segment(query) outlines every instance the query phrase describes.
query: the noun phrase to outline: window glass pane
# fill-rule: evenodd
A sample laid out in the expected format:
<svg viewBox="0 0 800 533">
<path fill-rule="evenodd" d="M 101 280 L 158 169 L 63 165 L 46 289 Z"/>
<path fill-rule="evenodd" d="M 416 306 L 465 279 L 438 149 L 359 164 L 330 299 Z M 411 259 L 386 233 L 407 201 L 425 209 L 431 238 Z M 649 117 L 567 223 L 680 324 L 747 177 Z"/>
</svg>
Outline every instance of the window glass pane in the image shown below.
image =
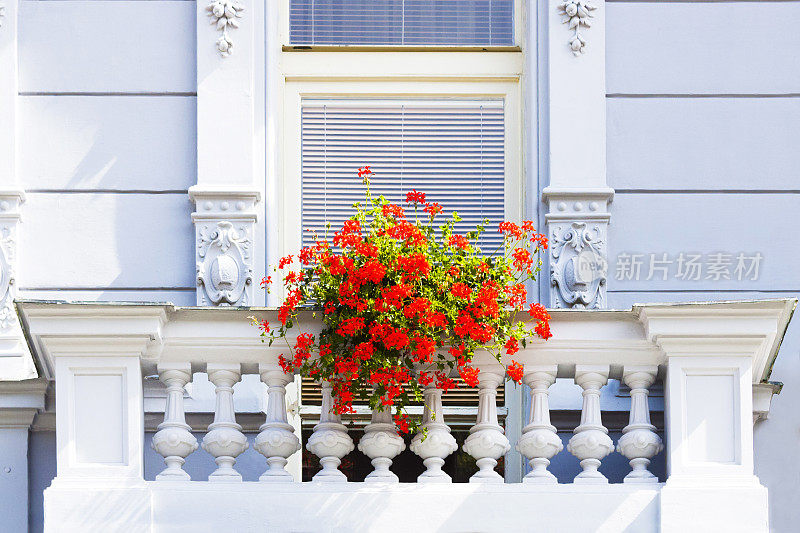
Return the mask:
<svg viewBox="0 0 800 533">
<path fill-rule="evenodd" d="M 290 0 L 290 40 L 292 44 L 341 45 L 441 45 L 506 46 L 514 44 L 514 0 Z"/>
<path fill-rule="evenodd" d="M 373 194 L 382 194 L 392 202 L 404 205 L 405 193 L 413 189 L 427 193 L 427 201 L 441 203 L 444 217 L 456 210 L 463 219 L 455 228 L 460 235 L 472 230 L 485 219 L 490 220 L 479 244 L 484 253 L 493 253 L 502 243 L 502 235 L 496 230 L 504 217 L 504 110 L 502 101 L 395 102 L 362 100 L 344 101 L 303 101 L 302 110 L 302 204 L 303 246 L 314 244 L 313 232 L 328 239 L 353 212 L 352 203 L 363 200 L 364 186 L 354 173 L 360 166 L 370 165 L 375 173 L 371 187 Z M 331 230 L 326 230 L 326 223 L 331 223 Z"/>
</svg>

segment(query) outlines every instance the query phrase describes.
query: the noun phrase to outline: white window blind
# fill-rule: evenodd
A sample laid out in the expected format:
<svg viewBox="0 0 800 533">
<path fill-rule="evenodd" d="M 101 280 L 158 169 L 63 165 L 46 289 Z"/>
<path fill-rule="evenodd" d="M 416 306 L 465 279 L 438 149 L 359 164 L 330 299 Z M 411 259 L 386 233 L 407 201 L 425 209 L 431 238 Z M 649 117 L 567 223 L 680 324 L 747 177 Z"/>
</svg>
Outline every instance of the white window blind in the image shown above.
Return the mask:
<svg viewBox="0 0 800 533">
<path fill-rule="evenodd" d="M 292 44 L 323 45 L 439 45 L 508 46 L 514 44 L 514 0 L 290 0 L 290 40 Z"/>
<path fill-rule="evenodd" d="M 352 203 L 363 200 L 364 188 L 355 171 L 363 165 L 370 165 L 375 173 L 371 188 L 374 195 L 382 194 L 391 201 L 405 206 L 405 194 L 412 189 L 427 193 L 427 201 L 440 203 L 445 208 L 441 215 L 448 216 L 456 210 L 463 219 L 455 230 L 463 235 L 487 218 L 490 222 L 480 244 L 484 253 L 492 253 L 503 241 L 497 229 L 504 216 L 504 110 L 502 101 L 388 101 L 350 100 L 340 101 L 304 100 L 302 104 L 302 205 L 303 245 L 313 243 L 312 229 L 321 237 L 326 236 L 326 224 L 331 223 L 328 239 L 353 212 Z"/>
</svg>

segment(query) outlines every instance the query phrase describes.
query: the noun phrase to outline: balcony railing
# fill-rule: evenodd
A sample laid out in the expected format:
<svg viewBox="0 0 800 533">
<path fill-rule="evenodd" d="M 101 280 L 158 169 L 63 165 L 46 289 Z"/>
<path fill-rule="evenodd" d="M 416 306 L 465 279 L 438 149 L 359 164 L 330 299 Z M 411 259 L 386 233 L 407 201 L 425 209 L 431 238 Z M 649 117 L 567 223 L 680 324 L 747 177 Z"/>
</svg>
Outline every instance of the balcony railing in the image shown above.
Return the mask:
<svg viewBox="0 0 800 533">
<path fill-rule="evenodd" d="M 283 373 L 276 361 L 285 348 L 263 344 L 246 318 L 251 313 L 274 319 L 269 309 L 181 308 L 159 304 L 73 304 L 27 301 L 17 303 L 40 373 L 56 382 L 57 476 L 45 493 L 45 528 L 50 531 L 169 531 L 229 529 L 239 531 L 463 530 L 480 531 L 686 531 L 729 530 L 767 531 L 767 493 L 753 474 L 753 390 L 766 382 L 795 300 L 636 306 L 630 311 L 553 311 L 552 340 L 532 342 L 513 357 L 522 363 L 530 408 L 519 438 L 510 439 L 499 423 L 496 396 L 505 371 L 489 354 L 479 354 L 474 363 L 481 369 L 476 420 L 462 448 L 477 461 L 478 470 L 466 484 L 453 484 L 441 467 L 457 446 L 442 407 L 442 390 L 426 388 L 423 424 L 427 433 L 414 436 L 409 447 L 426 469 L 415 483 L 399 483 L 390 468 L 394 457 L 406 446 L 395 431 L 388 413 L 374 411 L 357 448 L 371 460 L 373 469 L 363 482 L 349 482 L 337 466 L 355 446 L 347 427 L 330 410 L 330 388 L 323 383 L 319 420 L 305 446 L 323 466 L 310 483 L 298 483 L 286 468 L 287 459 L 300 450 L 299 436 L 287 417 L 286 388 L 294 377 Z M 563 444 L 550 420 L 549 391 L 556 378 L 571 378 L 582 390 L 581 418 L 566 446 L 582 468 L 571 484 L 558 484 L 547 466 Z M 237 420 L 232 388 L 246 374 L 257 374 L 267 387 L 264 421 L 252 445 L 264 457 L 259 482 L 243 482 L 236 460 L 250 445 Z M 143 479 L 144 427 L 142 377 L 155 374 L 167 389 L 164 416 L 151 445 L 164 459 L 165 467 L 152 482 Z M 205 372 L 215 389 L 214 420 L 199 440 L 192 434 L 184 413 L 184 390 L 195 372 Z M 630 419 L 616 443 L 602 423 L 601 391 L 611 377 L 630 387 Z M 512 447 L 528 460 L 531 469 L 520 483 L 506 483 L 494 466 Z M 665 443 L 650 422 L 648 391 L 658 377 L 665 381 Z M 205 480 L 192 480 L 182 466 L 188 456 L 205 453 L 213 456 L 217 469 Z M 612 485 L 598 469 L 612 452 L 622 454 L 631 464 L 623 483 Z M 650 459 L 666 445 L 668 481 L 661 484 L 649 469 Z M 303 331 L 319 331 L 319 324 L 309 314 L 300 324 Z"/>
</svg>

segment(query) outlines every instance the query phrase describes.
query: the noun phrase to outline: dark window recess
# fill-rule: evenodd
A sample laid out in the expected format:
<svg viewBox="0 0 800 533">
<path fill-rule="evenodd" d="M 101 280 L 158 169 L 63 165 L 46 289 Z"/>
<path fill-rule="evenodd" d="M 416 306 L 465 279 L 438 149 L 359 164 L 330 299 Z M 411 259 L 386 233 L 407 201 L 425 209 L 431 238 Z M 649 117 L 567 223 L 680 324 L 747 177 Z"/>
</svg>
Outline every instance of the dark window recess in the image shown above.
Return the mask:
<svg viewBox="0 0 800 533">
<path fill-rule="evenodd" d="M 474 458 L 463 451 L 463 444 L 469 433 L 469 426 L 458 426 L 451 428 L 458 445 L 458 450 L 446 458 L 443 470 L 452 477 L 454 483 L 466 483 L 469 479 L 478 469 Z M 339 468 L 351 482 L 363 481 L 372 470 L 371 460 L 357 449 L 359 439 L 363 436 L 364 432 L 362 428 L 348 427 L 348 433 L 353 439 L 356 449 L 343 458 Z M 409 446 L 412 436 L 405 436 L 406 449 L 394 459 L 391 469 L 399 477 L 400 482 L 415 483 L 417 478 L 425 469 L 420 458 L 410 451 Z M 304 428 L 302 432 L 303 441 L 302 460 L 302 481 L 309 481 L 320 469 L 318 458 L 310 452 L 306 450 L 305 446 L 312 432 L 311 428 Z M 495 469 L 500 475 L 504 475 L 504 459 L 501 457 Z"/>
<path fill-rule="evenodd" d="M 443 406 L 450 406 L 472 407 L 477 408 L 478 404 L 478 388 L 464 388 L 463 381 L 459 378 L 455 378 L 459 386 L 455 389 L 450 390 L 443 394 Z M 312 379 L 304 376 L 302 380 L 301 393 L 302 405 L 313 406 L 321 406 L 321 387 Z M 497 405 L 502 408 L 505 404 L 505 390 L 502 386 L 497 389 Z M 365 402 L 355 402 L 354 406 L 365 405 Z M 422 405 L 421 401 L 418 405 Z"/>
</svg>

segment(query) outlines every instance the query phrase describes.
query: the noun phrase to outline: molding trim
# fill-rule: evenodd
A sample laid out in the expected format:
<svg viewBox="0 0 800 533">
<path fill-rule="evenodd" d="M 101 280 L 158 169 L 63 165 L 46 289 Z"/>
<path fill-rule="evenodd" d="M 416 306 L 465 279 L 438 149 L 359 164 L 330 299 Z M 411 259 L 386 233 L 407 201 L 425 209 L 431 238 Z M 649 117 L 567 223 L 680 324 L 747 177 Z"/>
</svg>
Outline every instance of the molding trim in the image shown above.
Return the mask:
<svg viewBox="0 0 800 533">
<path fill-rule="evenodd" d="M 48 383 L 45 379 L 38 378 L 29 380 L 0 382 L 0 429 L 29 429 L 37 413 L 45 409 L 45 399 Z"/>
<path fill-rule="evenodd" d="M 30 429 L 32 423 L 37 412 L 37 408 L 16 408 L 14 409 L 0 409 L 0 429 Z"/>
<path fill-rule="evenodd" d="M 563 16 L 562 23 L 568 25 L 568 29 L 573 32 L 573 36 L 567 43 L 575 56 L 579 56 L 584 53 L 587 42 L 580 28 L 590 28 L 592 24 L 591 20 L 594 16 L 593 12 L 597 10 L 597 6 L 587 0 L 567 0 L 557 5 L 558 13 Z"/>
<path fill-rule="evenodd" d="M 213 0 L 206 8 L 212 23 L 221 34 L 215 43 L 218 50 L 223 57 L 227 57 L 232 53 L 234 44 L 228 32 L 228 28 L 235 29 L 239 27 L 239 21 L 237 20 L 243 16 L 244 6 L 235 0 Z"/>
<path fill-rule="evenodd" d="M 762 382 L 753 384 L 753 423 L 763 420 L 767 420 L 769 415 L 772 399 L 774 395 L 780 394 L 783 384 L 778 382 Z"/>
</svg>

